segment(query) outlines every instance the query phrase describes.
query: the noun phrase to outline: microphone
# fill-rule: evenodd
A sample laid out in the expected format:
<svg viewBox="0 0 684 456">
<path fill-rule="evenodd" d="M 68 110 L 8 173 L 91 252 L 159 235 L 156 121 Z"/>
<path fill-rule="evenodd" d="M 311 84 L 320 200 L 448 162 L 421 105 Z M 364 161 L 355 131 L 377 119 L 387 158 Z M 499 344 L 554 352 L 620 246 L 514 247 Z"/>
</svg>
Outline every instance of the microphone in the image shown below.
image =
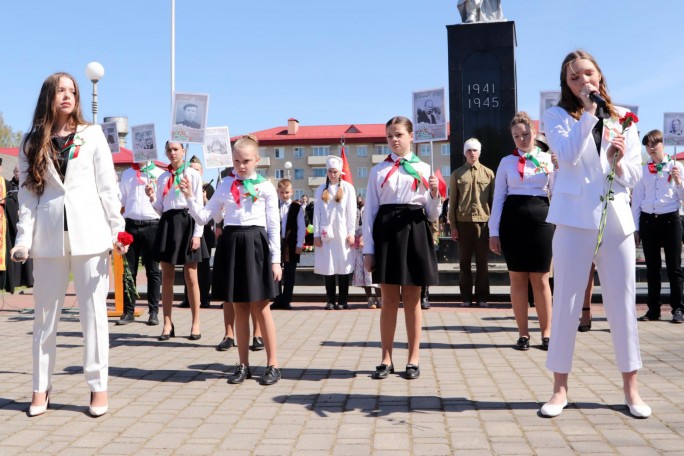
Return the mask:
<svg viewBox="0 0 684 456">
<path fill-rule="evenodd" d="M 598 106 L 602 107 L 606 107 L 607 104 L 604 98 L 600 95 L 598 91 L 593 91 L 589 93 L 589 96 L 590 100 L 597 104 Z"/>
</svg>

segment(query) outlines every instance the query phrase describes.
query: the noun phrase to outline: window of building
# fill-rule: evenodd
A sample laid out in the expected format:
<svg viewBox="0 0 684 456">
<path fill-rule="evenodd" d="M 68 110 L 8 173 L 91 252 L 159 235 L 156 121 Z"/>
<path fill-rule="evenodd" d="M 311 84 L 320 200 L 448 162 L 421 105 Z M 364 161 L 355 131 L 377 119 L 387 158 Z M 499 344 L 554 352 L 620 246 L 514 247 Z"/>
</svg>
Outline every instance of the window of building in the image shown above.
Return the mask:
<svg viewBox="0 0 684 456">
<path fill-rule="evenodd" d="M 330 146 L 313 146 L 312 149 L 312 155 L 315 156 L 326 156 L 330 155 Z"/>
<path fill-rule="evenodd" d="M 304 190 L 300 189 L 296 189 L 294 190 L 293 199 L 296 200 L 301 200 L 301 199 L 304 195 Z"/>
<path fill-rule="evenodd" d="M 441 155 L 445 156 L 449 156 L 451 155 L 450 148 L 450 144 L 448 143 L 446 144 L 442 144 L 441 147 Z"/>
<path fill-rule="evenodd" d="M 326 177 L 327 173 L 327 169 L 325 168 L 314 168 L 312 169 L 313 173 L 313 177 Z"/>
<path fill-rule="evenodd" d="M 295 180 L 299 180 L 304 179 L 304 169 L 294 169 L 294 178 Z"/>
<path fill-rule="evenodd" d="M 276 169 L 275 172 L 275 178 L 277 179 L 281 179 L 285 178 L 285 170 L 281 169 Z"/>
<path fill-rule="evenodd" d="M 266 170 L 261 169 L 257 169 L 257 174 L 258 174 L 263 177 L 265 178 L 267 177 L 266 174 Z"/>
<path fill-rule="evenodd" d="M 367 157 L 368 147 L 364 145 L 361 146 L 357 146 L 356 149 L 356 153 L 357 157 Z"/>
<path fill-rule="evenodd" d="M 430 144 L 428 143 L 426 144 L 419 144 L 419 155 L 422 156 L 430 156 Z"/>
<path fill-rule="evenodd" d="M 359 188 L 356 193 L 358 194 L 356 195 L 363 197 L 365 199 L 366 192 L 366 188 Z"/>
<path fill-rule="evenodd" d="M 360 178 L 367 178 L 368 176 L 368 168 L 366 167 L 358 167 L 357 170 L 357 177 Z"/>
<path fill-rule="evenodd" d="M 283 147 L 275 147 L 274 150 L 274 158 L 279 159 L 284 159 L 285 157 L 285 148 Z"/>
<path fill-rule="evenodd" d="M 443 176 L 446 180 L 451 174 L 451 169 L 450 165 L 442 165 L 440 169 Z"/>
<path fill-rule="evenodd" d="M 375 145 L 375 154 L 386 155 L 390 154 L 391 152 L 389 145 L 385 144 L 386 145 Z"/>
<path fill-rule="evenodd" d="M 302 147 L 294 147 L 294 149 L 293 154 L 295 159 L 302 158 L 304 157 L 304 148 Z"/>
<path fill-rule="evenodd" d="M 259 155 L 262 157 L 267 157 L 269 156 L 267 152 L 267 148 L 263 147 L 259 147 Z"/>
</svg>

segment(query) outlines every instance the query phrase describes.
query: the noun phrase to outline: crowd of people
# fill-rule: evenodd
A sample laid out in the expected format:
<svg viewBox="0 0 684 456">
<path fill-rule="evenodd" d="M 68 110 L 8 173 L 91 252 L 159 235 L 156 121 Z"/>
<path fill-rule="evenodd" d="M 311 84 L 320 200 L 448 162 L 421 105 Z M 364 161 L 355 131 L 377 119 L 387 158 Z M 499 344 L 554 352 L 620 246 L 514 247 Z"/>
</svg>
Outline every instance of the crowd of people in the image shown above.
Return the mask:
<svg viewBox="0 0 684 456">
<path fill-rule="evenodd" d="M 214 300 L 222 303 L 225 332 L 216 349 L 223 352 L 237 346 L 239 361 L 226 380 L 237 385 L 252 377 L 248 351 L 266 350 L 267 367 L 259 382 L 268 386 L 280 381 L 276 328 L 270 309 L 291 309 L 296 269 L 306 242 L 314 245 L 314 272 L 324 277 L 327 310 L 348 310 L 349 285 L 364 287 L 369 308 L 380 308 L 380 362 L 370 377 L 381 381 L 395 372 L 393 352 L 398 310 L 403 302 L 408 345 L 404 379 L 420 378 L 420 342 L 423 310 L 429 308 L 428 289 L 439 282 L 434 238 L 446 224 L 460 251 L 460 293 L 464 306 L 487 306 L 489 301 L 488 254 L 503 255 L 510 275 L 512 307 L 518 331 L 517 350 L 530 349 L 529 306 L 530 297 L 539 318 L 541 349 L 547 350 L 547 368 L 554 373 L 553 395 L 540 409 L 541 416 L 557 417 L 568 404 L 568 382 L 577 332 L 591 329 L 589 307 L 594 271 L 602 278 L 603 301 L 622 378 L 625 403 L 634 417 L 647 418 L 652 412 L 638 394 L 637 372 L 642 366 L 636 322 L 660 319 L 660 254 L 664 247 L 669 278 L 673 322 L 682 323 L 682 227 L 679 212 L 684 195 L 682 167 L 664 154 L 662 131 L 649 131 L 640 143 L 636 127 L 623 122 L 627 111 L 611 102 L 605 77 L 595 59 L 583 50 L 567 54 L 560 71 L 561 101 L 544 113 L 545 137 L 536 131 L 530 116 L 521 111 L 509 122 L 515 149 L 501 160 L 496 173 L 478 162 L 483 146 L 475 137 L 464 142 L 465 164 L 452 172 L 448 202 L 439 193 L 439 181 L 412 150 L 413 124 L 399 115 L 385 123 L 390 154 L 370 172 L 364 200 L 345 179 L 341 158 L 328 156 L 326 180 L 311 200 L 292 201 L 293 185 L 287 178 L 274 185 L 255 171 L 260 159 L 257 137 L 245 135 L 233 145 L 233 167 L 214 188 L 202 180 L 202 164 L 194 157 L 187 163 L 183 144 L 168 141 L 164 147 L 170 166 L 162 171 L 153 164 L 135 165 L 123 173 L 118 189 L 109 151 L 100 127 L 82 120 L 77 82 L 67 73 L 52 74 L 42 86 L 31 129 L 22 143 L 18 172 L 18 233 L 10 254 L 15 263 L 33 259 L 35 314 L 33 337 L 34 373 L 30 417 L 45 413 L 49 402 L 56 349 L 56 331 L 69 273 L 73 273 L 85 343 L 84 373 L 90 390 L 90 414 L 97 417 L 107 412 L 108 331 L 106 309 L 110 251 L 125 255 L 134 278 L 141 259 L 147 276 L 148 325 L 160 325 L 159 300 L 162 304 L 161 343 L 177 335 L 172 317 L 175 268 L 182 265 L 186 286 L 184 305 L 192 310 L 188 339 L 201 339 L 200 310 Z M 635 241 L 643 243 L 648 273 L 648 313 L 637 319 L 635 301 Z M 127 296 L 119 326 L 132 322 L 135 303 Z M 647 165 L 641 166 L 641 143 L 650 155 Z M 122 242 L 119 234 L 126 231 L 134 236 L 131 245 Z M 209 252 L 215 246 L 213 268 L 209 268 Z M 476 268 L 474 281 L 470 263 L 474 255 Z"/>
</svg>

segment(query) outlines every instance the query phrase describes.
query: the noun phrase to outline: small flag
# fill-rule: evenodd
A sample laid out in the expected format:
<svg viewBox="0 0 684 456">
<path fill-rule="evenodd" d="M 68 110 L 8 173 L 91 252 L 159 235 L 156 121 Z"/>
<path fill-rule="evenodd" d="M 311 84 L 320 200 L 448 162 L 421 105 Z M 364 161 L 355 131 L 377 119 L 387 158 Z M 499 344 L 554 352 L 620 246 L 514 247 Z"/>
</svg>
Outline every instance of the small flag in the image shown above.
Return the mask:
<svg viewBox="0 0 684 456">
<path fill-rule="evenodd" d="M 344 180 L 353 185 L 353 183 L 350 168 L 347 159 L 344 146 L 343 144 L 341 148 L 342 171 L 341 179 Z"/>
<path fill-rule="evenodd" d="M 434 174 L 437 178 L 439 182 L 438 186 L 440 195 L 442 199 L 446 199 L 447 186 L 442 174 L 440 170 L 436 169 L 434 172 Z"/>
</svg>

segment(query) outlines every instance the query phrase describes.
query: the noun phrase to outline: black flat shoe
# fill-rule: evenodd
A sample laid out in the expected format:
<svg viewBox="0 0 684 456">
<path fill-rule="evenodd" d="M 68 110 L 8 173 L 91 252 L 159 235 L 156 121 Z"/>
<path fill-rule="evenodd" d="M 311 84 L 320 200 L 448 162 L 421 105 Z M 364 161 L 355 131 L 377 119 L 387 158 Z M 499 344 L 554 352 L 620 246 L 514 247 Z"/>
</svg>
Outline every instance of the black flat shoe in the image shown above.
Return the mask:
<svg viewBox="0 0 684 456">
<path fill-rule="evenodd" d="M 638 316 L 638 321 L 646 322 L 651 321 L 659 321 L 660 319 L 660 317 L 654 317 L 650 315 L 648 313 L 639 318 Z"/>
<path fill-rule="evenodd" d="M 387 378 L 390 374 L 394 373 L 394 368 L 393 364 L 388 365 L 384 364 L 381 364 L 377 366 L 375 372 L 373 372 L 372 377 L 374 379 L 383 379 Z"/>
<path fill-rule="evenodd" d="M 153 312 L 151 314 L 150 312 L 149 318 L 147 324 L 149 326 L 154 326 L 159 325 L 158 314 Z"/>
<path fill-rule="evenodd" d="M 281 378 L 281 372 L 277 367 L 273 366 L 268 366 L 265 372 L 262 376 L 260 380 L 260 384 L 268 386 L 268 385 L 272 385 L 278 382 Z"/>
<path fill-rule="evenodd" d="M 159 341 L 166 341 L 170 339 L 170 337 L 175 337 L 175 328 L 173 324 L 172 323 L 172 327 L 170 333 L 166 334 L 162 333 L 158 338 Z"/>
<path fill-rule="evenodd" d="M 412 364 L 407 364 L 406 367 L 406 373 L 405 371 L 406 378 L 410 380 L 419 378 L 420 376 L 420 369 L 418 365 Z"/>
<path fill-rule="evenodd" d="M 514 348 L 521 351 L 525 351 L 529 350 L 529 337 L 520 337 L 517 341 L 517 342 Z"/>
<path fill-rule="evenodd" d="M 188 338 L 188 339 L 192 341 L 200 340 L 201 338 L 201 333 L 196 334 L 192 334 L 192 332 Z"/>
<path fill-rule="evenodd" d="M 120 320 L 116 321 L 115 325 L 126 325 L 130 323 L 135 321 L 135 316 L 131 313 L 126 313 L 121 316 Z"/>
<path fill-rule="evenodd" d="M 239 384 L 243 383 L 246 378 L 252 378 L 250 367 L 243 364 L 236 364 L 234 372 L 228 377 L 227 383 L 232 384 Z"/>
<path fill-rule="evenodd" d="M 325 307 L 325 310 L 334 310 L 335 308 L 335 304 L 331 302 L 328 302 Z"/>
<path fill-rule="evenodd" d="M 548 337 L 542 337 L 542 343 L 540 348 L 544 351 L 548 351 L 549 347 L 550 338 Z"/>
<path fill-rule="evenodd" d="M 254 336 L 252 345 L 248 346 L 251 351 L 261 351 L 265 349 L 265 346 L 262 338 L 260 337 L 255 337 Z"/>
<path fill-rule="evenodd" d="M 234 339 L 229 337 L 226 337 L 217 345 L 216 350 L 219 351 L 226 351 L 230 349 L 231 348 L 236 346 Z"/>
</svg>

